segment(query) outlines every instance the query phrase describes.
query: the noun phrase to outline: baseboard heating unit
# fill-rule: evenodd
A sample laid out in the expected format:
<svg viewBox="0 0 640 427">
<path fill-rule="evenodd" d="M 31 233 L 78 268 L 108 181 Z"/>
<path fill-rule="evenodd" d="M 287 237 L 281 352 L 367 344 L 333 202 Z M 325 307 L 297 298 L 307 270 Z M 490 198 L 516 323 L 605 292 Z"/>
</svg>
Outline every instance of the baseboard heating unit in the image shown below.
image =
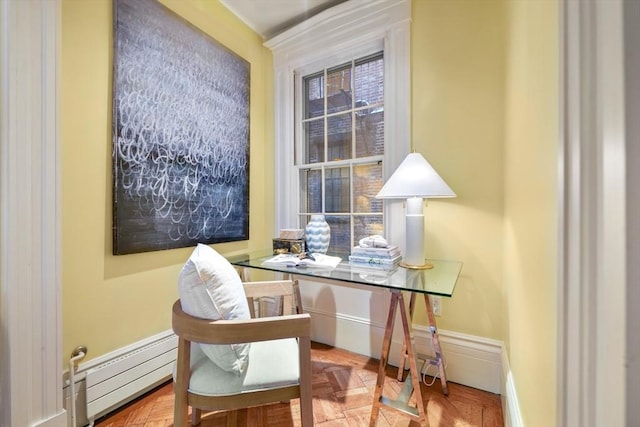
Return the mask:
<svg viewBox="0 0 640 427">
<path fill-rule="evenodd" d="M 171 377 L 174 364 L 177 354 L 177 339 L 176 335 L 170 335 L 134 349 L 86 371 L 86 414 L 91 426 L 94 420 L 162 383 Z"/>
</svg>

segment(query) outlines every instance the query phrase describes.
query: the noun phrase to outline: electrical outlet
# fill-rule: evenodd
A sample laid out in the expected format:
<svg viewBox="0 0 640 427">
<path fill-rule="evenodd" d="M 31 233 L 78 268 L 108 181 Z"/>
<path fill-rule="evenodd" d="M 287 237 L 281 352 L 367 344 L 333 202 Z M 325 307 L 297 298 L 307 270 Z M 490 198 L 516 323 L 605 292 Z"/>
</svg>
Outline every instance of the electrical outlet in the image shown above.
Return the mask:
<svg viewBox="0 0 640 427">
<path fill-rule="evenodd" d="M 433 314 L 436 316 L 441 316 L 441 297 L 431 296 L 430 295 L 430 299 L 432 307 Z"/>
</svg>

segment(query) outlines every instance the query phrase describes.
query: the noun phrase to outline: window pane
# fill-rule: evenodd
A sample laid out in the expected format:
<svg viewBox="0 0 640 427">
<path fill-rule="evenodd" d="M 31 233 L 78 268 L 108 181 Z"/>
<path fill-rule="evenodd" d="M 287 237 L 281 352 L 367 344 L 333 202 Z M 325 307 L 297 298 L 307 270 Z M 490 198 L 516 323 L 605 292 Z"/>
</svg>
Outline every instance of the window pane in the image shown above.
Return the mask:
<svg viewBox="0 0 640 427">
<path fill-rule="evenodd" d="M 355 165 L 353 169 L 354 176 L 353 179 L 353 186 L 354 196 L 353 211 L 357 213 L 382 213 L 383 203 L 382 199 L 376 199 L 375 196 L 382 187 L 383 183 L 382 174 L 382 165 L 377 163 L 366 165 Z"/>
<path fill-rule="evenodd" d="M 327 112 L 328 114 L 351 109 L 352 105 L 351 76 L 351 65 L 349 65 L 327 71 Z"/>
<path fill-rule="evenodd" d="M 380 215 L 375 216 L 371 215 L 366 215 L 362 216 L 354 216 L 354 244 L 358 244 L 359 240 L 365 237 L 373 235 L 383 235 L 383 229 L 382 216 Z M 388 242 L 391 244 L 398 244 L 393 242 Z"/>
<path fill-rule="evenodd" d="M 331 233 L 329 251 L 330 252 L 350 253 L 351 247 L 351 231 L 350 216 L 335 216 L 325 216 L 325 217 L 331 228 Z"/>
<path fill-rule="evenodd" d="M 328 161 L 347 159 L 352 158 L 351 154 L 352 148 L 351 144 L 352 140 L 352 124 L 351 113 L 347 113 L 327 118 L 328 146 Z"/>
<path fill-rule="evenodd" d="M 304 123 L 305 144 L 304 145 L 305 152 L 304 153 L 304 163 L 307 164 L 322 162 L 324 161 L 324 118 Z"/>
<path fill-rule="evenodd" d="M 355 91 L 356 107 L 360 106 L 377 104 L 383 102 L 384 94 L 384 64 L 383 59 L 381 56 L 374 59 L 368 58 L 356 63 L 354 74 L 355 82 L 354 80 Z"/>
<path fill-rule="evenodd" d="M 300 208 L 300 212 L 317 213 L 322 212 L 322 185 L 321 170 L 315 169 L 300 170 L 300 183 L 301 187 Z"/>
<path fill-rule="evenodd" d="M 328 212 L 350 213 L 350 186 L 349 167 L 342 167 L 340 168 L 325 169 L 325 211 Z"/>
<path fill-rule="evenodd" d="M 313 76 L 304 77 L 304 91 L 305 101 L 304 105 L 305 111 L 305 118 L 310 118 L 323 115 L 324 111 L 324 74 L 317 74 Z"/>
<path fill-rule="evenodd" d="M 356 157 L 360 158 L 370 156 L 384 154 L 384 112 L 381 107 L 356 111 Z"/>
</svg>

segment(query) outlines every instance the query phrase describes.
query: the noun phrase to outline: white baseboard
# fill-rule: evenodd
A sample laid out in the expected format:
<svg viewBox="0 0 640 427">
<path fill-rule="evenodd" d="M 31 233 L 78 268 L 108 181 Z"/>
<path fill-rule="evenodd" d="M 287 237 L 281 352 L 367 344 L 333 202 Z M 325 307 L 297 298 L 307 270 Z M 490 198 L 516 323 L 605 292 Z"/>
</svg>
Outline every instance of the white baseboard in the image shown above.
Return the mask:
<svg viewBox="0 0 640 427">
<path fill-rule="evenodd" d="M 63 427 L 67 426 L 67 411 L 63 410 L 56 415 L 44 420 L 42 420 L 32 425 L 32 427 Z"/>
<path fill-rule="evenodd" d="M 491 339 L 443 330 L 439 330 L 439 337 L 445 361 L 448 380 L 461 384 L 498 394 L 502 393 L 502 343 Z M 312 317 L 312 340 L 348 350 L 360 354 L 376 358 L 380 358 L 385 325 L 371 322 L 367 319 L 357 318 L 348 315 L 325 312 L 312 308 L 304 308 Z M 417 352 L 430 355 L 434 355 L 429 327 L 414 325 L 415 346 Z M 398 366 L 402 343 L 402 335 L 398 327 L 399 321 L 396 321 L 396 328 L 393 335 L 389 359 L 391 365 Z"/>
<path fill-rule="evenodd" d="M 520 410 L 514 382 L 513 379 L 510 368 L 509 360 L 503 347 L 502 358 L 502 380 L 503 392 L 501 397 L 502 399 L 502 403 L 503 415 L 505 427 L 523 427 L 523 423 Z"/>
<path fill-rule="evenodd" d="M 439 329 L 438 334 L 446 366 L 447 379 L 453 382 L 491 392 L 497 394 L 501 394 L 502 343 L 496 340 Z M 434 354 L 430 332 L 428 327 L 420 325 L 414 325 L 416 349 L 419 353 Z"/>
</svg>

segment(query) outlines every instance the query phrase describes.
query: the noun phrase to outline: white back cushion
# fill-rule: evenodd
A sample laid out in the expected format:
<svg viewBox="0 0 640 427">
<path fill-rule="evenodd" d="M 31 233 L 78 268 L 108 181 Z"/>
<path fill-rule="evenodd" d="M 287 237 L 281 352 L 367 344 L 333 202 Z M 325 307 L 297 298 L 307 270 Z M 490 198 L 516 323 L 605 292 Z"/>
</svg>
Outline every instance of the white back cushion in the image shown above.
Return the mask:
<svg viewBox="0 0 640 427">
<path fill-rule="evenodd" d="M 196 317 L 214 320 L 250 319 L 249 308 L 240 277 L 232 265 L 222 256 L 209 246 L 202 244 L 198 244 L 181 271 L 179 278 L 179 294 L 183 311 L 188 314 Z M 201 344 L 202 351 L 218 366 L 225 371 L 241 376 L 248 362 L 250 343 L 242 344 L 223 345 Z"/>
</svg>

